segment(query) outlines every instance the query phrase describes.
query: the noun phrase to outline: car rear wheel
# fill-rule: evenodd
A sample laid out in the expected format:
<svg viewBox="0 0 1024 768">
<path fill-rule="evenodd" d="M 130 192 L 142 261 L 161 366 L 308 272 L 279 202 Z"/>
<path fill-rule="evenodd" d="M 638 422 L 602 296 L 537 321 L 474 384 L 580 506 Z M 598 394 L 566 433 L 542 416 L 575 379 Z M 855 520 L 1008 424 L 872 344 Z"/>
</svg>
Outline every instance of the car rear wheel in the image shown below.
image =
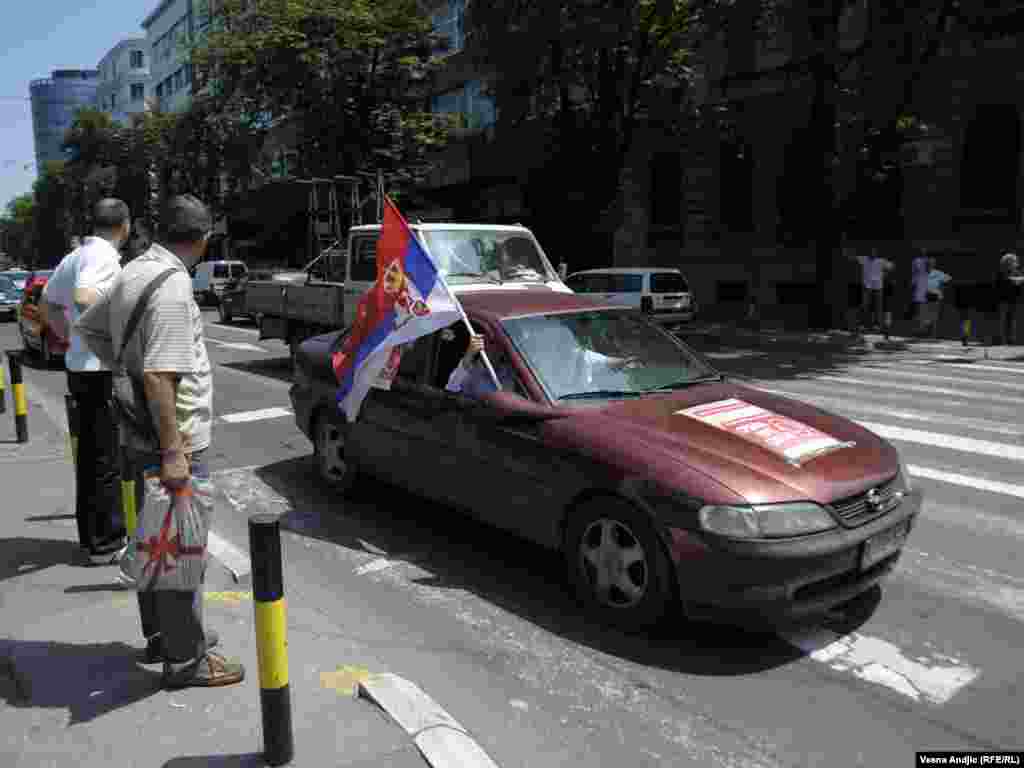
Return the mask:
<svg viewBox="0 0 1024 768">
<path fill-rule="evenodd" d="M 340 415 L 333 414 L 327 409 L 322 409 L 316 421 L 315 432 L 315 448 L 318 471 L 321 478 L 344 493 L 349 491 L 354 485 L 357 473 L 355 466 L 345 457 L 345 439 L 349 428 L 342 421 Z"/>
<path fill-rule="evenodd" d="M 583 605 L 604 622 L 627 631 L 638 631 L 659 623 L 673 603 L 676 595 L 669 560 L 647 516 L 623 500 L 607 498 L 590 502 L 573 513 L 568 526 L 566 552 L 570 578 Z"/>
</svg>

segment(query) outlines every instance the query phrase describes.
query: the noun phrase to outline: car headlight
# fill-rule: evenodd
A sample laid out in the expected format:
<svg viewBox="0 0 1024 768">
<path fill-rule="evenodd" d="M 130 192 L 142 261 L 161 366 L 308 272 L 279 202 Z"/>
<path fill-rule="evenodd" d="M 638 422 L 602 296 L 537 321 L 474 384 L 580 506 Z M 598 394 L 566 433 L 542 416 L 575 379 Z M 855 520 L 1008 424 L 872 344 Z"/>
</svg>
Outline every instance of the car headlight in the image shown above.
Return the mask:
<svg viewBox="0 0 1024 768">
<path fill-rule="evenodd" d="M 837 527 L 837 523 L 823 507 L 810 501 L 780 504 L 747 506 L 731 505 L 708 505 L 701 508 L 699 514 L 700 524 L 705 531 L 730 538 L 781 538 L 794 537 L 824 531 Z"/>
</svg>

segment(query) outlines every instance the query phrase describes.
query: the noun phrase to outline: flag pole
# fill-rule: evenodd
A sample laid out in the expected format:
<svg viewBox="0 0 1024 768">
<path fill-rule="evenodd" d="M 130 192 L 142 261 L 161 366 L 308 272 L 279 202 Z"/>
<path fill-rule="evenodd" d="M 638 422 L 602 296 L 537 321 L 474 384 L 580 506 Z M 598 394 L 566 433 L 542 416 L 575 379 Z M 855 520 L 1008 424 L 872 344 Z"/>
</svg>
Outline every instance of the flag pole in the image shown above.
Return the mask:
<svg viewBox="0 0 1024 768">
<path fill-rule="evenodd" d="M 418 238 L 419 243 L 437 271 L 437 276 L 444 288 L 453 301 L 471 338 L 475 334 L 474 330 L 467 316 L 463 307 L 454 292 L 452 292 L 443 275 L 425 240 Z M 497 391 L 501 391 L 501 384 L 491 362 L 486 354 L 486 350 L 481 350 L 479 354 L 492 378 Z M 417 237 L 400 213 L 389 196 L 384 195 L 384 201 L 393 207 L 413 236 Z"/>
</svg>

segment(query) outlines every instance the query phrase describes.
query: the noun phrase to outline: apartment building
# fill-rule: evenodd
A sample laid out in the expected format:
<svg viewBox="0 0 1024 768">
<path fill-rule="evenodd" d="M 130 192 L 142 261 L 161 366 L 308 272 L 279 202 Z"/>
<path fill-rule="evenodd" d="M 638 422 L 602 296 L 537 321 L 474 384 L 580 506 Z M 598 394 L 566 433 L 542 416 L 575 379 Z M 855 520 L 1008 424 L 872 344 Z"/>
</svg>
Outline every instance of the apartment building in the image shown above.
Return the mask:
<svg viewBox="0 0 1024 768">
<path fill-rule="evenodd" d="M 99 75 L 96 69 L 59 69 L 52 72 L 50 77 L 32 80 L 29 87 L 32 111 L 35 151 L 37 166 L 41 168 L 46 162 L 65 160 L 62 145 L 66 132 L 71 126 L 79 109 L 95 107 Z"/>
<path fill-rule="evenodd" d="M 203 0 L 161 0 L 159 4 L 142 22 L 149 51 L 151 95 L 161 110 L 171 112 L 187 109 L 191 99 L 193 78 L 188 55 L 188 46 L 207 30 L 210 24 L 210 3 Z"/>
<path fill-rule="evenodd" d="M 108 113 L 117 121 L 123 124 L 129 123 L 131 115 L 143 112 L 150 80 L 149 56 L 146 38 L 131 38 L 119 42 L 102 58 L 98 66 L 99 82 L 96 92 L 96 107 Z"/>
</svg>

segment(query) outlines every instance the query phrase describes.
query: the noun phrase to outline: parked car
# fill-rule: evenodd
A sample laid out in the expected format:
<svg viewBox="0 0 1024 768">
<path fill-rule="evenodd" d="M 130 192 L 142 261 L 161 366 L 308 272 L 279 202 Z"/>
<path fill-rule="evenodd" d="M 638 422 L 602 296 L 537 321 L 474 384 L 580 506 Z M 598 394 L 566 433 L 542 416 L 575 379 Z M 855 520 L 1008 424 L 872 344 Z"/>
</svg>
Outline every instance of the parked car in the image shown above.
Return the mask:
<svg viewBox="0 0 1024 768">
<path fill-rule="evenodd" d="M 4 276 L 12 280 L 18 290 L 23 291 L 27 280 L 31 272 L 26 270 L 7 270 L 2 273 Z"/>
<path fill-rule="evenodd" d="M 0 272 L 0 318 L 9 321 L 16 319 L 22 293 L 16 286 L 13 280 Z"/>
<path fill-rule="evenodd" d="M 566 283 L 574 292 L 591 295 L 605 302 L 639 309 L 650 315 L 658 324 L 676 324 L 694 320 L 697 312 L 697 304 L 692 290 L 687 280 L 677 268 L 667 268 L 645 267 L 641 268 L 610 268 L 581 271 L 568 276 Z"/>
<path fill-rule="evenodd" d="M 194 268 L 193 281 L 193 291 L 199 303 L 217 304 L 221 296 L 232 281 L 238 281 L 246 275 L 247 271 L 246 265 L 240 261 L 231 261 L 222 260 L 201 262 Z"/>
<path fill-rule="evenodd" d="M 221 295 L 218 307 L 221 323 L 230 323 L 235 317 L 252 317 L 249 310 L 247 297 L 248 293 L 248 283 L 254 281 L 274 281 L 284 283 L 304 283 L 307 278 L 307 273 L 300 271 L 292 271 L 265 269 L 252 269 L 236 281 L 232 281 Z"/>
<path fill-rule="evenodd" d="M 290 394 L 298 426 L 313 442 L 319 475 L 344 492 L 363 474 L 374 475 L 413 492 L 463 509 L 482 520 L 561 552 L 581 600 L 607 622 L 630 628 L 651 625 L 676 604 L 690 617 L 776 625 L 822 614 L 870 590 L 892 570 L 919 512 L 922 498 L 892 444 L 848 419 L 801 402 L 760 391 L 722 376 L 698 353 L 641 314 L 582 296 L 545 291 L 469 291 L 458 294 L 471 323 L 505 353 L 517 373 L 516 389 L 472 399 L 443 389 L 469 338 L 462 324 L 423 338 L 405 351 L 391 389 L 371 389 L 357 421 L 349 425 L 339 413 L 331 355 L 344 342 L 345 331 L 313 337 L 299 347 Z"/>
<path fill-rule="evenodd" d="M 19 329 L 25 350 L 37 353 L 47 366 L 64 357 L 70 342 L 49 325 L 42 321 L 39 304 L 42 293 L 47 277 L 38 277 L 26 285 L 19 311 Z"/>
</svg>

